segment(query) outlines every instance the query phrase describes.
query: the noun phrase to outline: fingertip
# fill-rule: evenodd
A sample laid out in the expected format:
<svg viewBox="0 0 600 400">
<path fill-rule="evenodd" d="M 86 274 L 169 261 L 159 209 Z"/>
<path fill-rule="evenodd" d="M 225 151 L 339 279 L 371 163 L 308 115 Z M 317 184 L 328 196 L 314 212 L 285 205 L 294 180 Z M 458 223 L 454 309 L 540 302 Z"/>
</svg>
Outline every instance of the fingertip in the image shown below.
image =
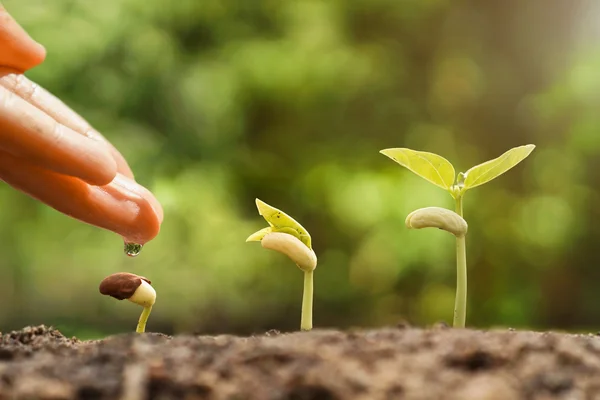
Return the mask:
<svg viewBox="0 0 600 400">
<path fill-rule="evenodd" d="M 150 199 L 150 203 L 158 218 L 160 224 L 161 222 L 162 224 L 164 217 L 164 212 L 162 207 L 159 201 L 152 195 Z"/>
<path fill-rule="evenodd" d="M 123 235 L 123 241 L 130 243 L 137 243 L 143 245 L 151 241 L 159 234 L 162 222 L 162 217 L 151 204 L 151 202 L 144 198 L 145 201 L 141 204 L 137 204 L 140 206 L 138 215 L 130 227 L 130 231 L 124 234 Z"/>
<path fill-rule="evenodd" d="M 21 71 L 25 71 L 34 67 L 42 63 L 46 57 L 46 51 L 45 47 L 33 39 L 13 18 L 4 7 L 0 3 L 0 65 L 13 67 Z"/>
<path fill-rule="evenodd" d="M 157 213 L 150 213 L 148 219 L 146 226 L 147 229 L 140 233 L 139 238 L 139 243 L 143 245 L 149 242 L 157 237 L 160 232 L 162 222 Z"/>
<path fill-rule="evenodd" d="M 111 186 L 118 187 L 123 191 L 136 196 L 136 202 L 139 208 L 136 217 L 122 234 L 124 241 L 144 244 L 152 240 L 159 234 L 164 215 L 162 207 L 160 203 L 150 191 L 124 175 L 117 173 L 116 178 L 112 181 Z"/>
<path fill-rule="evenodd" d="M 30 38 L 27 41 L 27 45 L 17 51 L 16 50 L 12 56 L 12 63 L 10 60 L 7 64 L 14 66 L 17 70 L 25 72 L 41 64 L 45 61 L 47 53 L 46 49 L 44 46 Z"/>
<path fill-rule="evenodd" d="M 32 50 L 30 54 L 30 65 L 28 69 L 32 68 L 40 64 L 45 61 L 47 55 L 47 51 L 45 47 L 41 44 L 37 42 L 33 41 L 35 42 L 32 45 Z"/>
</svg>

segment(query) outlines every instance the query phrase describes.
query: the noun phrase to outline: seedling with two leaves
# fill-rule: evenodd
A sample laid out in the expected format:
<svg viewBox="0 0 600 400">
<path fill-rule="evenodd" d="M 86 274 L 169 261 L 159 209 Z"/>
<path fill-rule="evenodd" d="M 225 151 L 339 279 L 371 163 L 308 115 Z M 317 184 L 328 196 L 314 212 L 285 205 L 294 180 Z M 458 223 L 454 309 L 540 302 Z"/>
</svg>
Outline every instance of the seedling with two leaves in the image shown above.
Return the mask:
<svg viewBox="0 0 600 400">
<path fill-rule="evenodd" d="M 466 236 L 468 226 L 463 217 L 463 197 L 466 191 L 486 183 L 505 173 L 530 155 L 536 146 L 531 144 L 514 148 L 506 152 L 497 158 L 473 167 L 467 171 L 456 175 L 454 167 L 448 160 L 434 153 L 417 151 L 405 148 L 393 148 L 381 150 L 380 152 L 417 175 L 449 192 L 455 201 L 455 212 L 440 207 L 430 207 L 417 210 L 411 213 L 406 219 L 406 225 L 410 228 L 417 229 L 433 227 L 445 230 L 456 236 L 457 266 L 457 284 L 453 326 L 461 328 L 465 326 L 466 314 L 467 287 Z"/>
</svg>

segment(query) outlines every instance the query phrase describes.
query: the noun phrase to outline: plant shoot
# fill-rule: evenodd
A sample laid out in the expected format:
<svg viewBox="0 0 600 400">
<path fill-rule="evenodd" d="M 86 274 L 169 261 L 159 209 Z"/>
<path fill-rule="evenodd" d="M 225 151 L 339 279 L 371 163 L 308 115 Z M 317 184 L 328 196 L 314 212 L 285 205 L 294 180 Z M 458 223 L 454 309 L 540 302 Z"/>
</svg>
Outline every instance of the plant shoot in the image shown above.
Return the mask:
<svg viewBox="0 0 600 400">
<path fill-rule="evenodd" d="M 259 213 L 268 222 L 269 227 L 260 230 L 249 236 L 245 241 L 260 241 L 263 248 L 277 251 L 285 255 L 293 261 L 304 273 L 304 283 L 301 318 L 301 330 L 307 331 L 312 329 L 313 291 L 313 277 L 314 271 L 317 265 L 317 258 L 311 244 L 311 238 L 307 230 L 292 218 L 283 212 L 265 203 L 256 198 L 256 203 Z"/>
<path fill-rule="evenodd" d="M 107 276 L 100 284 L 99 289 L 101 294 L 110 296 L 119 300 L 127 300 L 143 307 L 143 310 L 138 322 L 136 329 L 137 334 L 145 332 L 146 323 L 156 299 L 156 291 L 151 285 L 151 281 L 144 277 L 129 273 L 121 272 Z"/>
<path fill-rule="evenodd" d="M 463 197 L 466 191 L 488 182 L 500 176 L 518 164 L 532 153 L 536 145 L 530 144 L 513 148 L 496 158 L 473 167 L 464 173 L 456 174 L 454 167 L 448 160 L 434 153 L 417 151 L 405 148 L 392 148 L 379 151 L 394 161 L 433 184 L 449 192 L 455 201 L 455 214 L 463 220 Z M 467 284 L 466 242 L 465 238 L 467 227 L 466 220 L 464 224 L 447 210 L 436 208 L 419 209 L 407 216 L 406 225 L 412 228 L 435 227 L 446 230 L 456 235 L 457 284 L 453 326 L 463 328 L 466 320 Z"/>
</svg>

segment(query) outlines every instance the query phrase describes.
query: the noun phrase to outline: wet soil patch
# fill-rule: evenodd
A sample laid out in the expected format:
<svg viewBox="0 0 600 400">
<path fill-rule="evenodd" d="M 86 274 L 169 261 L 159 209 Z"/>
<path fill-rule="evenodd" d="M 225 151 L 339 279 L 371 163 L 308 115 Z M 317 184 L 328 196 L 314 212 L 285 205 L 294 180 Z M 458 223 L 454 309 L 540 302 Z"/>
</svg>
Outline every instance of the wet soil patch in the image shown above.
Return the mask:
<svg viewBox="0 0 600 400">
<path fill-rule="evenodd" d="M 441 327 L 422 329 L 405 326 L 384 329 L 351 331 L 319 330 L 282 334 L 274 332 L 249 337 L 221 336 L 169 336 L 158 334 L 125 334 L 94 341 L 82 341 L 64 336 L 57 330 L 42 325 L 4 334 L 0 338 L 0 399 L 36 399 L 59 400 L 81 399 L 142 400 L 148 399 L 225 400 L 300 400 L 455 399 L 500 400 L 600 399 L 600 340 L 599 336 L 505 330 L 458 330 Z"/>
</svg>

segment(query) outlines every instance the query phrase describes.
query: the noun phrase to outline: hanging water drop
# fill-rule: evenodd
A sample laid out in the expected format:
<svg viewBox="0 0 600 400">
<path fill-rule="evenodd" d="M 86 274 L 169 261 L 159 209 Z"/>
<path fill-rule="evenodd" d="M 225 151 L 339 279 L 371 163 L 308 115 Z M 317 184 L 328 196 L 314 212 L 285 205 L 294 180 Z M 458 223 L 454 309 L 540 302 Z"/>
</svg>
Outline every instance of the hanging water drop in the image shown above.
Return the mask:
<svg viewBox="0 0 600 400">
<path fill-rule="evenodd" d="M 143 246 L 143 245 L 135 243 L 128 242 L 124 242 L 124 252 L 127 256 L 131 257 L 135 257 L 139 255 Z"/>
</svg>

